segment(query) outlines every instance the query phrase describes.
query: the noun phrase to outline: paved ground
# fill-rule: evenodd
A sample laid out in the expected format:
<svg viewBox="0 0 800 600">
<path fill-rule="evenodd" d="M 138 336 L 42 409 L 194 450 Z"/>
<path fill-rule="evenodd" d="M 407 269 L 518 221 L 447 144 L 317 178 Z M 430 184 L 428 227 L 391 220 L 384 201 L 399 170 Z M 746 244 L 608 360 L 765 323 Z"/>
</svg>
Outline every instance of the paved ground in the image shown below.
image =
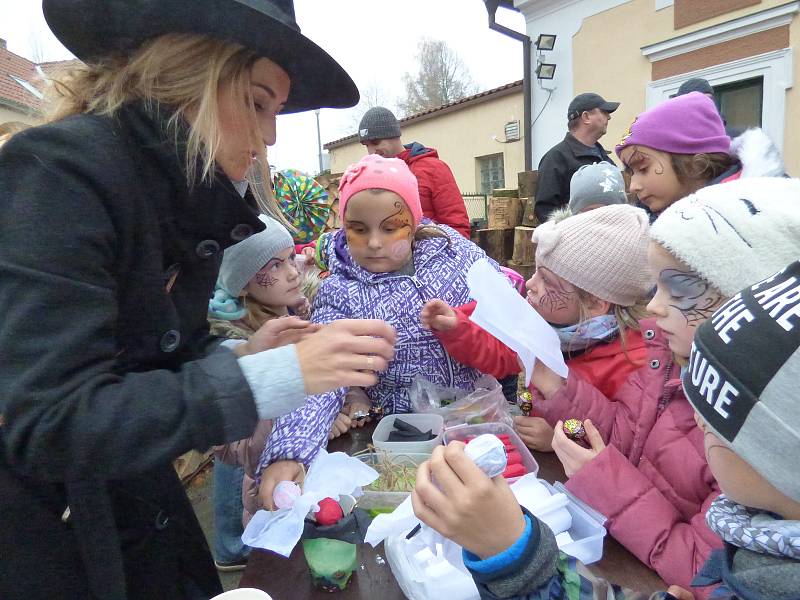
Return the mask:
<svg viewBox="0 0 800 600">
<path fill-rule="evenodd" d="M 192 481 L 187 489 L 188 494 L 210 546 L 211 546 L 213 513 L 212 506 L 212 485 L 211 468 L 209 468 Z M 243 571 L 230 573 L 219 573 L 222 584 L 225 591 L 237 588 Z"/>
</svg>

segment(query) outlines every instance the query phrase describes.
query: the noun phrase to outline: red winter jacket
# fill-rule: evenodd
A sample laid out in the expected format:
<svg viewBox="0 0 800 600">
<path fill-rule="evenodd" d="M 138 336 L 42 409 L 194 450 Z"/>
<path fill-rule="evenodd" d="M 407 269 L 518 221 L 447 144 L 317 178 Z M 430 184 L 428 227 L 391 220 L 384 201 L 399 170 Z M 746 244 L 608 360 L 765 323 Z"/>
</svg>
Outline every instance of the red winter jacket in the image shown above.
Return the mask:
<svg viewBox="0 0 800 600">
<path fill-rule="evenodd" d="M 453 175 L 447 164 L 438 158 L 438 154 L 435 149 L 427 148 L 416 142 L 405 146 L 406 150 L 395 156 L 408 164 L 409 168 L 418 180 L 421 207 L 424 215 L 436 222 L 452 227 L 468 239 L 470 238 L 470 224 L 464 201 Z"/>
<path fill-rule="evenodd" d="M 517 354 L 468 318 L 473 312 L 476 306 L 475 301 L 455 309 L 458 316 L 458 326 L 451 331 L 434 333 L 452 357 L 463 364 L 471 366 L 498 379 L 521 372 L 521 368 L 517 360 Z M 629 375 L 646 363 L 647 350 L 640 331 L 628 331 L 626 335 L 625 352 L 619 338 L 607 343 L 598 344 L 586 351 L 566 361 L 571 373 L 578 375 L 595 386 L 605 394 L 611 395 L 625 382 Z"/>
<path fill-rule="evenodd" d="M 552 424 L 566 417 L 592 420 L 608 446 L 568 480 L 566 486 L 571 492 L 607 517 L 606 526 L 611 535 L 670 584 L 676 584 L 688 589 L 692 579 L 714 549 L 723 547 L 721 541 L 705 524 L 704 513 L 719 493 L 719 488 L 706 462 L 702 435 L 693 418 L 693 410 L 683 394 L 680 382 L 680 368 L 674 359 L 661 332 L 649 318 L 642 323 L 649 361 L 629 377 L 615 395 L 608 397 L 580 377 L 570 373 L 565 386 L 551 398 L 537 403 L 540 413 Z M 709 591 L 694 589 L 695 597 L 706 598 Z"/>
</svg>

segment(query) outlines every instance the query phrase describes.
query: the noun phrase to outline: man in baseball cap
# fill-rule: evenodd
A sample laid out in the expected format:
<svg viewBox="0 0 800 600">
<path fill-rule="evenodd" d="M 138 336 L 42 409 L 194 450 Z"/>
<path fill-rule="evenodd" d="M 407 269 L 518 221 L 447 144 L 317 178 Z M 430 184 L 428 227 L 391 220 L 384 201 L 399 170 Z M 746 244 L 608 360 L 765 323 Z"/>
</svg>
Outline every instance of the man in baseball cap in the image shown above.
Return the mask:
<svg viewBox="0 0 800 600">
<path fill-rule="evenodd" d="M 567 112 L 568 131 L 564 139 L 548 151 L 542 158 L 538 166 L 539 176 L 534 210 L 539 222 L 545 222 L 552 211 L 567 205 L 570 197 L 570 181 L 573 175 L 580 167 L 600 162 L 607 162 L 614 166 L 613 161 L 609 158 L 608 153 L 598 141 L 607 132 L 607 125 L 612 113 L 619 107 L 619 102 L 609 102 L 597 93 L 581 93 L 570 102 Z"/>
</svg>

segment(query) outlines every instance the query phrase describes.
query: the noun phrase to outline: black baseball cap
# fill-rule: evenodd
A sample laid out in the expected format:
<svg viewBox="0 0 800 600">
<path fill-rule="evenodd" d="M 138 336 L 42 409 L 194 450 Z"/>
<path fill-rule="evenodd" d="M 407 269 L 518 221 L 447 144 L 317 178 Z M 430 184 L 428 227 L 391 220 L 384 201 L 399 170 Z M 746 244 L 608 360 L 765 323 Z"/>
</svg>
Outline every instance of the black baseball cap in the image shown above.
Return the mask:
<svg viewBox="0 0 800 600">
<path fill-rule="evenodd" d="M 589 111 L 598 108 L 609 113 L 613 113 L 619 106 L 620 102 L 608 102 L 601 95 L 594 93 L 582 93 L 575 97 L 569 105 L 567 115 L 568 120 L 572 120 L 578 117 L 585 111 Z"/>
</svg>

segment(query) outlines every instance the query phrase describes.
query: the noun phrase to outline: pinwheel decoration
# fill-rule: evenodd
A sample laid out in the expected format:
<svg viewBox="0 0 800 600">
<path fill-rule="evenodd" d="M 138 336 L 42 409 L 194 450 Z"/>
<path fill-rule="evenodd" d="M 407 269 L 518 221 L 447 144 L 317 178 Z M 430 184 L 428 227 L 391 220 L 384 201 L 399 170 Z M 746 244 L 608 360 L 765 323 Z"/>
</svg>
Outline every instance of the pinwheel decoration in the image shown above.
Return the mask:
<svg viewBox="0 0 800 600">
<path fill-rule="evenodd" d="M 275 173 L 273 182 L 275 196 L 284 214 L 297 231 L 293 235 L 295 243 L 301 244 L 310 242 L 318 238 L 324 230 L 331 209 L 328 192 L 312 177 L 295 169 L 288 169 Z"/>
</svg>

